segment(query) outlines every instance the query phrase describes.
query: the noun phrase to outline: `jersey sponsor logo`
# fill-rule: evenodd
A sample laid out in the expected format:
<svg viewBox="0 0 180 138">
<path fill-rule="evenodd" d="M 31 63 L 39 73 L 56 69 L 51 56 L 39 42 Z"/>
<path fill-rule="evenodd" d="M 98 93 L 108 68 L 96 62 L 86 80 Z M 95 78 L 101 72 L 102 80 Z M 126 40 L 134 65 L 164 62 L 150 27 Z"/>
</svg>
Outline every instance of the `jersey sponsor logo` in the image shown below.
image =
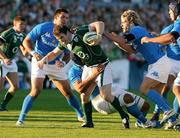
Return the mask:
<svg viewBox="0 0 180 138">
<path fill-rule="evenodd" d="M 18 47 L 14 47 L 12 50 L 13 53 L 17 53 L 19 48 Z"/>
<path fill-rule="evenodd" d="M 78 52 L 77 53 L 77 54 L 80 58 L 84 60 L 88 60 L 89 59 L 89 55 L 84 53 L 85 52 L 80 51 Z"/>
<path fill-rule="evenodd" d="M 44 36 L 46 35 L 42 36 L 41 35 L 42 42 L 46 45 L 52 46 L 53 47 L 57 47 L 59 45 L 55 43 L 54 44 L 55 40 L 52 40 L 51 42 L 47 40 L 48 39 Z"/>
<path fill-rule="evenodd" d="M 51 36 L 49 32 L 46 32 L 45 35 L 46 37 L 51 38 Z"/>
</svg>

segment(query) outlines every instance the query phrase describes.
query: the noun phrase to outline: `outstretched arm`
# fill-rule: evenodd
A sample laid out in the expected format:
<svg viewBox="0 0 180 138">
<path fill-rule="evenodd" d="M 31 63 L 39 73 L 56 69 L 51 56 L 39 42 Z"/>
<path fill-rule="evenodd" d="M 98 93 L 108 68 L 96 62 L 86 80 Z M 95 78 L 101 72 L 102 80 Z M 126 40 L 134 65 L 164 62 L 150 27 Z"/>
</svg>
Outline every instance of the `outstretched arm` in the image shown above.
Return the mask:
<svg viewBox="0 0 180 138">
<path fill-rule="evenodd" d="M 164 45 L 165 45 L 175 42 L 176 40 L 179 36 L 180 35 L 176 32 L 172 32 L 167 34 L 166 34 L 158 36 L 158 37 L 151 38 L 147 37 L 143 37 L 141 40 L 142 45 L 144 43 L 158 43 Z"/>
<path fill-rule="evenodd" d="M 109 39 L 115 42 L 116 44 L 117 42 L 117 46 L 121 49 L 129 53 L 136 53 L 136 52 L 132 47 L 131 45 L 127 44 L 125 39 L 124 36 L 120 36 L 114 33 L 104 33 L 105 36 Z"/>
<path fill-rule="evenodd" d="M 92 75 L 87 78 L 88 79 L 81 81 L 83 80 L 79 80 L 74 83 L 74 87 L 76 90 L 77 91 L 80 93 L 91 93 L 94 89 L 96 86 L 97 85 L 95 81 L 99 74 L 102 73 L 103 69 L 104 71 L 105 65 L 101 64 L 97 67 L 94 67 Z"/>
<path fill-rule="evenodd" d="M 38 64 L 37 62 L 39 68 L 42 69 L 44 65 L 45 64 L 51 61 L 56 58 L 56 57 L 62 53 L 62 52 L 58 47 L 56 48 L 51 52 L 49 53 L 39 61 L 38 60 Z"/>
</svg>

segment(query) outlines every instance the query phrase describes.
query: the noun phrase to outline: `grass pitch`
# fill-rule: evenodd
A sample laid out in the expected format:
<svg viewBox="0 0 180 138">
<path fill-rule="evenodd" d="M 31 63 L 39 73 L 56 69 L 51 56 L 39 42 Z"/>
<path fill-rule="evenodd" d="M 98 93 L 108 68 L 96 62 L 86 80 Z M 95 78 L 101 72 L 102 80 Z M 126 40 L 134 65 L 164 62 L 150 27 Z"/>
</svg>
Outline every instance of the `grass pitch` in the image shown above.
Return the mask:
<svg viewBox="0 0 180 138">
<path fill-rule="evenodd" d="M 77 121 L 75 113 L 72 110 L 68 105 L 64 97 L 56 90 L 46 90 L 42 91 L 42 92 L 38 98 L 34 103 L 33 107 L 29 113 L 26 119 L 24 127 L 18 128 L 15 125 L 19 115 L 22 103 L 24 98 L 28 93 L 28 91 L 21 91 L 23 90 L 17 92 L 15 96 L 9 104 L 8 108 L 9 112 L 0 112 L 0 138 L 28 138 L 26 137 L 33 138 L 55 138 L 53 137 L 62 138 L 121 138 L 176 138 L 180 138 L 180 132 L 175 132 L 177 131 L 171 130 L 165 131 L 163 128 L 159 129 L 142 129 L 134 127 L 135 120 L 131 115 L 131 129 L 124 129 L 121 124 L 121 121 L 119 117 L 118 113 L 113 114 L 109 115 L 103 115 L 93 111 L 93 117 L 95 128 L 80 128 L 81 123 Z M 5 93 L 4 92 L 0 94 L 0 99 L 2 99 Z M 150 119 L 151 114 L 147 115 Z M 172 101 L 172 93 L 171 95 L 171 103 Z"/>
</svg>

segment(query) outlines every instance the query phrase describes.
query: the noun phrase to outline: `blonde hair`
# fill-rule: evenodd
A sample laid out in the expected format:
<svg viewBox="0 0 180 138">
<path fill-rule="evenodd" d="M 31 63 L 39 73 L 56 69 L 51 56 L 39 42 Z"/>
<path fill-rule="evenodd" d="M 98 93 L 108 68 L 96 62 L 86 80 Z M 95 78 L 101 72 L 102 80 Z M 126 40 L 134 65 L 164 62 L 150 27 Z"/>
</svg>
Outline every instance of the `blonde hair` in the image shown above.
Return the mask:
<svg viewBox="0 0 180 138">
<path fill-rule="evenodd" d="M 126 12 L 125 10 L 121 16 L 121 18 L 123 18 L 127 19 L 127 21 L 131 24 L 132 23 L 136 25 L 143 25 L 143 23 L 140 17 L 137 12 L 136 12 L 133 10 L 126 10 Z"/>
</svg>

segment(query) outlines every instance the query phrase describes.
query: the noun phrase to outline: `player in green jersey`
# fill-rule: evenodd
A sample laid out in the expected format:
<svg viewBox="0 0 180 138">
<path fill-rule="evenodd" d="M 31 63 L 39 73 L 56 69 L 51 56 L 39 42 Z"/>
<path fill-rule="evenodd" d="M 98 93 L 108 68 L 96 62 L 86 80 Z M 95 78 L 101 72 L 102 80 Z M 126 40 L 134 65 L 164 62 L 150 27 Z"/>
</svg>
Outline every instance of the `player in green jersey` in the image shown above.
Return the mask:
<svg viewBox="0 0 180 138">
<path fill-rule="evenodd" d="M 19 49 L 19 47 L 23 54 L 24 55 L 26 55 L 26 52 L 23 46 L 22 45 L 22 41 L 24 40 L 25 36 L 24 32 L 26 23 L 24 18 L 20 16 L 16 16 L 13 21 L 13 27 L 10 28 L 6 30 L 0 34 L 0 91 L 1 93 L 4 85 L 5 79 L 9 82 L 10 86 L 0 106 L 0 111 L 5 111 L 7 110 L 6 107 L 9 102 L 12 98 L 14 94 L 18 88 L 19 87 L 18 84 L 19 83 L 18 78 L 17 67 L 16 62 L 14 59 Z"/>
<path fill-rule="evenodd" d="M 128 114 L 125 113 L 120 105 L 118 98 L 112 95 L 111 93 L 112 77 L 111 72 L 111 68 L 108 59 L 105 54 L 101 48 L 99 44 L 101 42 L 103 31 L 104 33 L 104 23 L 100 21 L 97 21 L 92 23 L 88 25 L 85 25 L 78 27 L 73 35 L 69 32 L 68 31 L 67 27 L 63 27 L 61 28 L 57 26 L 55 26 L 54 30 L 54 34 L 59 41 L 60 41 L 60 45 L 53 51 L 46 56 L 40 61 L 39 60 L 38 64 L 41 69 L 45 63 L 53 59 L 58 55 L 65 49 L 68 49 L 73 53 L 80 58 L 85 65 L 83 70 L 82 79 L 83 80 L 87 79 L 91 80 L 95 79 L 95 81 L 99 87 L 100 91 L 100 93 L 104 99 L 110 103 L 120 114 L 125 128 L 129 128 L 129 118 Z M 86 93 L 82 93 L 82 99 L 86 99 L 83 104 L 83 106 L 86 118 L 86 122 L 81 126 L 83 127 L 93 127 L 92 117 L 89 115 L 92 114 L 92 105 L 90 100 L 86 97 Z M 97 39 L 93 41 L 89 45 L 85 43 L 84 44 L 83 37 L 87 31 L 88 32 L 91 31 L 96 31 L 97 35 Z M 104 65 L 105 67 L 101 74 L 96 77 L 91 79 L 90 75 L 93 73 L 93 67 L 97 66 L 99 65 Z M 90 45 L 93 43 L 93 46 Z M 89 81 L 90 83 L 91 85 L 91 81 Z"/>
</svg>

